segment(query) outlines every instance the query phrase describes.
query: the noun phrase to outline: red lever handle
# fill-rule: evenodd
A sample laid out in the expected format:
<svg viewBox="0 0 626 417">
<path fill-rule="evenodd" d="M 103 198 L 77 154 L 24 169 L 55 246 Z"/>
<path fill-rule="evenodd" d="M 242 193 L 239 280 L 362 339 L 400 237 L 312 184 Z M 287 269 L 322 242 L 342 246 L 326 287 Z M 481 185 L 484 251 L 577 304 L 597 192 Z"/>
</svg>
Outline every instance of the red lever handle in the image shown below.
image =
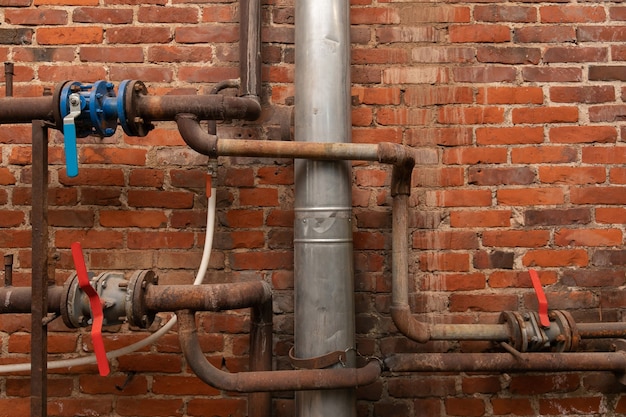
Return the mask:
<svg viewBox="0 0 626 417">
<path fill-rule="evenodd" d="M 550 322 L 548 314 L 548 302 L 545 294 L 542 287 L 538 273 L 534 270 L 530 268 L 529 272 L 532 284 L 536 294 L 538 301 L 539 309 L 538 313 L 539 313 L 540 324 L 544 327 L 550 327 Z"/>
<path fill-rule="evenodd" d="M 92 314 L 92 325 L 91 334 L 98 368 L 101 376 L 107 376 L 110 372 L 110 370 L 102 336 L 103 314 L 102 303 L 96 291 L 90 284 L 81 245 L 78 241 L 71 244 L 72 255 L 77 273 L 79 286 L 88 297 Z"/>
</svg>

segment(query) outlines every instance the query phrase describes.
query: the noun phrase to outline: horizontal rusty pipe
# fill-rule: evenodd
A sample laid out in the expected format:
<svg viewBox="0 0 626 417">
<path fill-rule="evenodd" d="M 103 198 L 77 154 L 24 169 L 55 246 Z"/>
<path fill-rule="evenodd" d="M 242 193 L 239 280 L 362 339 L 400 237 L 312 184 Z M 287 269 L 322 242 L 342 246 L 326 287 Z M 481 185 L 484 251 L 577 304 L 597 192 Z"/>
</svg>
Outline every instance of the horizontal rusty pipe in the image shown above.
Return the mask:
<svg viewBox="0 0 626 417">
<path fill-rule="evenodd" d="M 190 285 L 148 285 L 142 295 L 147 310 L 151 312 L 172 312 L 183 309 L 188 309 L 196 311 L 218 311 L 245 308 L 254 305 L 264 303 L 271 299 L 271 290 L 270 285 L 262 281 L 251 281 L 247 282 L 216 284 Z"/>
<path fill-rule="evenodd" d="M 315 142 L 263 141 L 231 139 L 218 139 L 204 131 L 199 124 L 198 116 L 191 114 L 178 114 L 176 118 L 179 131 L 185 142 L 198 152 L 211 157 L 224 156 L 234 156 L 284 158 L 297 158 L 319 160 L 348 160 L 371 161 L 394 165 L 396 169 L 392 175 L 392 183 L 397 182 L 403 185 L 400 189 L 404 193 L 408 193 L 410 188 L 410 177 L 415 161 L 413 149 L 394 143 L 367 144 Z M 398 178 L 394 182 L 393 178 Z"/>
<path fill-rule="evenodd" d="M 19 313 L 31 313 L 32 305 L 32 287 L 18 287 L 8 286 L 6 287 L 0 287 L 0 300 L 3 300 L 0 304 L 0 314 Z M 60 314 L 61 310 L 61 303 L 63 287 L 59 286 L 52 286 L 47 289 L 48 307 L 48 312 L 53 313 Z"/>
<path fill-rule="evenodd" d="M 222 95 L 183 95 L 161 96 L 137 95 L 136 100 L 136 109 L 132 109 L 133 114 L 144 119 L 148 122 L 155 121 L 167 121 L 174 120 L 177 114 L 186 113 L 193 114 L 202 120 L 228 120 L 232 119 L 255 120 L 260 116 L 261 108 L 259 101 L 254 97 L 226 97 Z M 54 119 L 55 104 L 53 96 L 45 96 L 41 97 L 12 97 L 0 98 L 0 123 L 29 123 L 33 120 L 41 120 L 52 123 L 61 122 Z"/>
<path fill-rule="evenodd" d="M 49 122 L 54 122 L 53 109 L 53 96 L 44 96 L 42 97 L 12 97 L 0 98 L 0 123 L 30 123 L 34 120 L 41 120 Z"/>
<path fill-rule="evenodd" d="M 381 367 L 379 363 L 374 361 L 361 368 L 324 369 L 320 370 L 259 371 L 236 373 L 225 372 L 214 367 L 206 358 L 200 346 L 193 312 L 186 310 L 176 312 L 179 322 L 179 334 L 182 350 L 189 365 L 199 378 L 209 385 L 222 390 L 238 392 L 252 392 L 318 390 L 349 388 L 368 385 L 377 380 L 381 372 Z"/>
<path fill-rule="evenodd" d="M 615 338 L 626 338 L 626 322 L 621 322 L 605 323 L 602 322 L 598 323 L 577 323 L 576 328 L 581 338 L 588 339 Z"/>
<path fill-rule="evenodd" d="M 626 371 L 626 352 L 620 351 L 618 352 L 564 353 L 519 353 L 515 355 L 508 353 L 435 353 L 413 354 L 396 354 L 385 359 L 385 364 L 391 372 L 513 372 L 534 371 L 541 372 L 564 371 L 611 371 L 620 373 Z"/>
<path fill-rule="evenodd" d="M 201 120 L 227 120 L 231 119 L 248 120 L 255 120 L 260 116 L 261 108 L 259 101 L 253 97 L 229 97 L 221 95 L 183 95 L 159 96 L 139 95 L 137 99 L 136 114 L 148 121 L 163 121 L 174 120 L 178 114 L 192 114 Z"/>
</svg>

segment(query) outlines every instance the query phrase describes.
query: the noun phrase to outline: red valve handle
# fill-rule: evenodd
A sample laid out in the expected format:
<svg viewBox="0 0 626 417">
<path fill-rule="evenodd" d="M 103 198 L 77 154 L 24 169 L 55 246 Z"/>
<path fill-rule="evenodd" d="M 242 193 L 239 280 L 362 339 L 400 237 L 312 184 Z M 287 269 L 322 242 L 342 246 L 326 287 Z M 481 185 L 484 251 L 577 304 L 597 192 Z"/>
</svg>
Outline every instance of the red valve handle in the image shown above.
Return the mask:
<svg viewBox="0 0 626 417">
<path fill-rule="evenodd" d="M 530 268 L 529 272 L 532 284 L 536 294 L 538 300 L 539 310 L 538 310 L 540 322 L 542 326 L 547 328 L 550 327 L 550 322 L 548 314 L 548 302 L 545 294 L 542 287 L 538 273 L 534 270 Z"/>
<path fill-rule="evenodd" d="M 91 334 L 98 368 L 101 376 L 107 376 L 110 372 L 110 370 L 102 336 L 103 314 L 102 303 L 96 291 L 90 284 L 81 245 L 78 241 L 71 244 L 72 254 L 77 274 L 79 286 L 83 291 L 88 296 L 92 314 L 92 325 Z"/>
</svg>

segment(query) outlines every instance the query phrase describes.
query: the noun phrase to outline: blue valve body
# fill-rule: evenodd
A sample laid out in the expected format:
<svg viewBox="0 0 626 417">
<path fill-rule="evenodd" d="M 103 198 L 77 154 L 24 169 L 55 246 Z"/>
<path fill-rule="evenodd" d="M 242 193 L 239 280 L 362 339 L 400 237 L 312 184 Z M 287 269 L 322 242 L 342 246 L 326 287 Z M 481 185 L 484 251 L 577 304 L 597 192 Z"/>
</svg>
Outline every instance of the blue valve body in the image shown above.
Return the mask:
<svg viewBox="0 0 626 417">
<path fill-rule="evenodd" d="M 120 84 L 119 97 L 115 95 L 114 87 L 112 83 L 100 80 L 92 84 L 83 84 L 77 81 L 68 82 L 62 87 L 59 99 L 60 113 L 63 119 L 63 127 L 67 175 L 71 177 L 78 175 L 77 143 L 76 139 L 92 135 L 103 137 L 111 137 L 116 131 L 119 122 L 126 134 L 133 135 L 126 119 L 125 96 L 127 87 L 131 81 L 125 80 Z M 75 101 L 77 95 L 80 100 L 80 113 L 70 114 L 71 110 L 70 101 L 73 95 Z"/>
</svg>

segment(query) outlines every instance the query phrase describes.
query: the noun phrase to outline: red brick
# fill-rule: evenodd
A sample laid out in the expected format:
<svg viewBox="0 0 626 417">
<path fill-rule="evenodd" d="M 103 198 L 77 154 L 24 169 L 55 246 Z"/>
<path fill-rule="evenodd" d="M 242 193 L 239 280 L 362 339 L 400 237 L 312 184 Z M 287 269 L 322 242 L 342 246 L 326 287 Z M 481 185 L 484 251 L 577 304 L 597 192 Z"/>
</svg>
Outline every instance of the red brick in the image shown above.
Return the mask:
<svg viewBox="0 0 626 417">
<path fill-rule="evenodd" d="M 446 107 L 439 110 L 437 115 L 437 119 L 440 123 L 445 124 L 489 124 L 502 123 L 504 120 L 504 109 L 499 107 L 486 107 L 482 108 L 478 107 Z"/>
<path fill-rule="evenodd" d="M 156 394 L 165 395 L 176 395 L 215 396 L 221 392 L 193 376 L 161 375 L 155 375 L 153 379 L 151 391 Z"/>
<path fill-rule="evenodd" d="M 528 167 L 512 168 L 486 168 L 477 167 L 475 168 L 470 168 L 468 172 L 468 184 L 475 184 L 480 186 L 491 185 L 525 185 L 533 183 L 535 179 L 535 174 L 534 170 Z"/>
<path fill-rule="evenodd" d="M 143 398 L 139 400 L 136 398 L 118 398 L 116 404 L 116 412 L 123 416 L 145 417 L 154 416 L 161 416 L 165 417 L 174 416 L 183 416 L 183 403 L 182 399 L 169 399 L 147 398 Z"/>
<path fill-rule="evenodd" d="M 555 243 L 560 246 L 616 246 L 621 245 L 623 237 L 621 230 L 617 229 L 559 229 L 555 234 Z"/>
<path fill-rule="evenodd" d="M 476 233 L 472 232 L 452 231 L 416 231 L 413 235 L 413 248 L 429 250 L 438 249 L 478 249 L 478 239 Z"/>
<path fill-rule="evenodd" d="M 172 41 L 172 36 L 168 27 L 158 27 L 142 26 L 140 27 L 118 27 L 107 28 L 106 33 L 106 38 L 108 42 L 113 44 L 122 43 L 131 44 L 154 43 L 166 43 Z"/>
<path fill-rule="evenodd" d="M 72 243 L 76 242 L 80 242 L 84 248 L 103 248 L 110 249 L 123 247 L 123 235 L 120 231 L 98 230 L 88 229 L 90 230 L 58 230 L 55 234 L 55 243 L 57 247 L 69 248 Z"/>
<path fill-rule="evenodd" d="M 595 210 L 595 218 L 598 223 L 621 224 L 626 224 L 626 209 L 619 207 L 597 207 Z"/>
<path fill-rule="evenodd" d="M 10 24 L 17 25 L 63 25 L 68 23 L 68 15 L 66 11 L 62 10 L 56 10 L 52 9 L 44 11 L 33 9 L 7 9 L 5 12 L 5 21 Z"/>
<path fill-rule="evenodd" d="M 575 148 L 567 146 L 559 146 L 541 145 L 543 146 L 531 147 L 519 147 L 511 149 L 511 162 L 514 163 L 538 164 L 545 163 L 569 163 L 577 160 L 578 156 L 577 150 Z"/>
<path fill-rule="evenodd" d="M 586 250 L 581 249 L 563 250 L 558 250 L 544 249 L 542 250 L 532 250 L 528 252 L 523 256 L 522 261 L 525 266 L 556 267 L 583 267 L 587 266 L 589 262 L 589 258 Z"/>
<path fill-rule="evenodd" d="M 94 395 L 101 394 L 109 394 L 123 396 L 134 396 L 147 394 L 148 390 L 148 384 L 145 376 L 133 375 L 131 379 L 124 375 L 111 375 L 106 378 L 96 375 L 81 375 L 79 378 L 79 388 L 81 392 Z M 122 390 L 117 387 L 124 387 Z"/>
<path fill-rule="evenodd" d="M 552 102 L 573 103 L 594 103 L 611 102 L 615 100 L 615 89 L 611 86 L 592 86 L 568 87 L 557 86 L 553 87 L 550 87 L 550 98 Z"/>
<path fill-rule="evenodd" d="M 489 87 L 487 88 L 479 89 L 477 99 L 476 99 L 478 103 L 489 104 L 543 104 L 543 90 L 538 87 Z"/>
<path fill-rule="evenodd" d="M 478 227 L 482 228 L 493 227 L 508 227 L 511 223 L 511 216 L 512 214 L 510 210 L 483 210 L 479 211 L 471 210 L 465 211 L 450 211 L 450 226 L 459 228 L 472 227 Z"/>
<path fill-rule="evenodd" d="M 550 238 L 550 234 L 548 230 L 487 230 L 483 232 L 482 238 L 484 246 L 497 247 L 538 247 L 545 246 L 548 242 Z"/>
<path fill-rule="evenodd" d="M 199 14 L 197 9 L 189 7 L 169 7 L 147 6 L 139 7 L 138 15 L 137 17 L 139 22 L 144 23 L 199 23 Z"/>
<path fill-rule="evenodd" d="M 626 160 L 626 148 L 618 147 L 614 146 L 606 147 L 593 146 L 595 147 L 584 147 L 582 150 L 582 162 L 592 164 L 623 164 Z"/>
<path fill-rule="evenodd" d="M 493 24 L 494 25 L 482 24 L 474 24 L 472 25 L 454 25 L 449 27 L 449 36 L 451 42 L 469 42 L 474 43 L 478 42 L 491 43 L 497 43 L 506 42 L 511 40 L 511 31 L 508 26 Z"/>
<path fill-rule="evenodd" d="M 488 295 L 454 293 L 450 297 L 450 310 L 458 312 L 471 311 L 487 311 L 496 312 L 516 310 L 518 300 L 516 295 L 496 295 L 486 294 Z"/>
<path fill-rule="evenodd" d="M 211 410 L 211 413 L 216 416 L 243 417 L 247 415 L 246 399 L 242 398 L 229 398 L 207 399 L 191 399 L 187 405 L 187 411 L 189 415 L 201 417 L 206 415 L 206 410 Z"/>
<path fill-rule="evenodd" d="M 435 191 L 427 193 L 427 205 L 439 207 L 467 207 L 490 206 L 492 202 L 491 193 L 489 190 L 455 190 Z"/>
<path fill-rule="evenodd" d="M 422 290 L 428 291 L 432 290 L 441 291 L 463 291 L 480 290 L 485 288 L 486 280 L 485 275 L 481 273 L 453 274 L 429 274 L 422 284 Z"/>
<path fill-rule="evenodd" d="M 118 24 L 128 24 L 132 23 L 133 17 L 133 13 L 132 9 L 115 9 L 99 7 L 79 7 L 73 10 L 72 19 L 74 22 L 89 23 Z"/>
<path fill-rule="evenodd" d="M 522 398 L 492 398 L 491 401 L 493 412 L 496 415 L 534 415 L 534 410 L 530 399 Z"/>
<path fill-rule="evenodd" d="M 577 40 L 576 32 L 576 28 L 569 26 L 561 26 L 544 24 L 539 26 L 530 26 L 516 27 L 514 35 L 514 41 L 518 43 L 560 43 L 573 42 Z"/>
<path fill-rule="evenodd" d="M 36 32 L 37 40 L 39 45 L 67 45 L 90 44 L 97 44 L 102 43 L 104 35 L 102 27 L 43 27 L 41 28 L 37 28 Z"/>
<path fill-rule="evenodd" d="M 531 205 L 541 205 L 562 204 L 564 201 L 564 190 L 560 188 L 526 188 L 522 189 L 499 189 L 496 194 L 499 204 L 516 206 Z"/>
<path fill-rule="evenodd" d="M 471 165 L 478 164 L 487 164 L 504 163 L 507 159 L 507 149 L 503 147 L 456 147 L 451 149 L 445 149 L 443 153 L 442 160 L 444 164 L 467 164 Z"/>
<path fill-rule="evenodd" d="M 172 208 L 192 208 L 194 197 L 193 193 L 180 191 L 156 191 L 131 189 L 128 193 L 128 204 L 133 207 L 149 207 Z"/>
<path fill-rule="evenodd" d="M 85 415 L 105 415 L 111 413 L 112 409 L 111 401 L 107 399 L 90 399 L 90 401 L 86 401 L 81 398 L 56 398 L 48 400 L 47 413 L 52 416 L 67 417 L 71 417 Z"/>
<path fill-rule="evenodd" d="M 592 414 L 600 412 L 601 402 L 601 397 L 585 397 L 581 398 L 561 398 L 539 399 L 539 412 L 542 414 L 557 414 L 561 415 L 566 414 Z"/>
<path fill-rule="evenodd" d="M 465 253 L 458 253 L 440 252 L 436 253 L 426 252 L 419 255 L 420 269 L 424 271 L 445 271 L 452 272 L 459 271 L 457 272 L 469 271 L 470 265 L 469 255 Z"/>
<path fill-rule="evenodd" d="M 535 82 L 577 82 L 582 80 L 583 76 L 581 68 L 561 67 L 537 67 L 530 66 L 522 68 L 522 77 L 524 81 Z"/>
<path fill-rule="evenodd" d="M 539 178 L 541 182 L 553 184 L 553 183 L 570 184 L 596 184 L 605 182 L 606 178 L 606 172 L 604 167 L 549 167 L 539 167 Z"/>
<path fill-rule="evenodd" d="M 532 124 L 555 123 L 575 122 L 578 121 L 578 107 L 542 107 L 540 108 L 516 108 L 512 110 L 512 120 L 514 124 Z"/>
<path fill-rule="evenodd" d="M 547 63 L 560 63 L 583 62 L 604 62 L 608 61 L 608 49 L 601 47 L 582 47 L 578 48 L 568 47 L 550 47 L 545 50 L 543 56 L 543 61 Z"/>
<path fill-rule="evenodd" d="M 86 62 L 101 62 L 105 63 L 112 62 L 119 62 L 140 63 L 144 61 L 143 49 L 139 47 L 118 47 L 120 46 L 110 47 L 99 46 L 97 47 L 84 47 L 80 48 L 80 53 L 79 53 L 81 61 Z"/>
<path fill-rule="evenodd" d="M 598 6 L 587 6 L 577 5 L 575 6 L 565 5 L 543 6 L 539 8 L 540 16 L 540 21 L 543 23 L 584 23 L 603 22 L 606 18 L 605 8 Z"/>
<path fill-rule="evenodd" d="M 59 171 L 59 182 L 64 185 L 71 186 L 81 185 L 104 186 L 124 186 L 124 174 L 121 169 L 107 168 L 92 168 L 80 167 L 78 176 L 74 177 L 67 177 L 65 170 Z"/>
<path fill-rule="evenodd" d="M 617 132 L 615 128 L 611 126 L 575 126 L 573 127 L 554 127 L 550 129 L 549 136 L 551 142 L 556 143 L 614 143 L 617 139 Z"/>
<path fill-rule="evenodd" d="M 168 232 L 161 231 L 159 232 L 127 232 L 127 245 L 129 249 L 158 249 L 169 248 L 188 249 L 192 247 L 194 243 L 195 235 L 194 233 L 180 231 Z"/>
<path fill-rule="evenodd" d="M 570 192 L 570 197 L 573 204 L 615 204 L 621 205 L 626 204 L 626 189 L 623 187 L 602 187 L 599 186 L 595 187 L 573 188 Z"/>
<path fill-rule="evenodd" d="M 474 16 L 477 21 L 494 22 L 505 22 L 528 23 L 535 22 L 537 19 L 537 11 L 535 7 L 520 6 L 488 5 L 477 5 L 474 10 Z"/>
</svg>

